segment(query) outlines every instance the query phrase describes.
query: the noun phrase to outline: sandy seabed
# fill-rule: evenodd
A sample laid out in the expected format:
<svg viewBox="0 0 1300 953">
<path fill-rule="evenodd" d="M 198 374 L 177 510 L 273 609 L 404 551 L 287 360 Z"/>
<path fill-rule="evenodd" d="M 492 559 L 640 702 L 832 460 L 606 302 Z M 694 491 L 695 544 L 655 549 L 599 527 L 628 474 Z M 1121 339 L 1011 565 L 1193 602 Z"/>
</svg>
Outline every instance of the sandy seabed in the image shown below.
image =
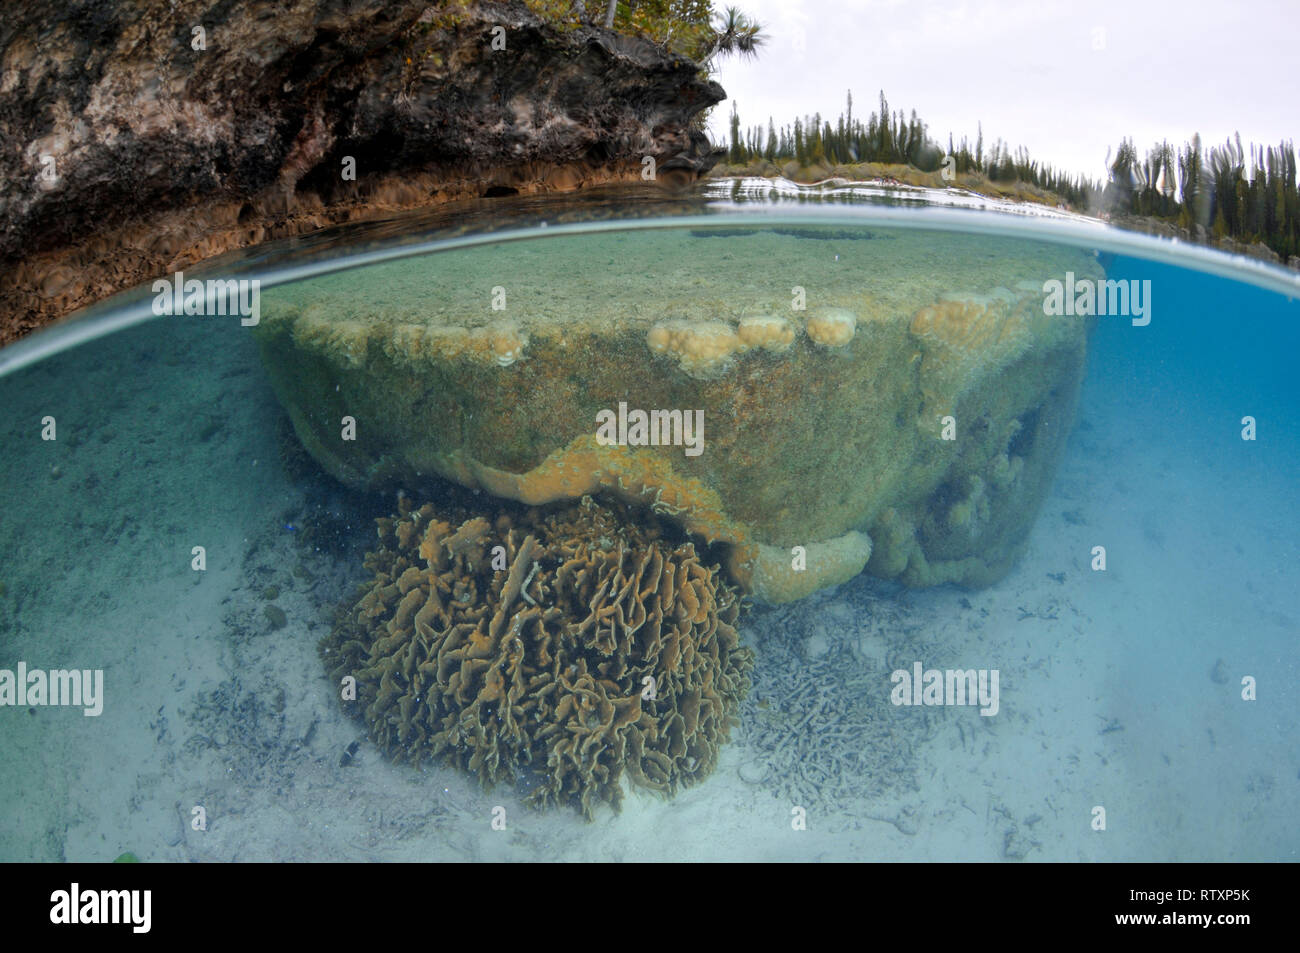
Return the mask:
<svg viewBox="0 0 1300 953">
<path fill-rule="evenodd" d="M 110 860 L 128 849 L 146 861 L 381 860 L 1295 860 L 1300 849 L 1300 751 L 1294 743 L 1297 714 L 1296 487 L 1279 459 L 1232 453 L 1207 457 L 1192 438 L 1197 421 L 1164 419 L 1158 442 L 1145 411 L 1090 383 L 1066 458 L 1021 563 L 1002 583 L 984 591 L 904 591 L 863 577 L 792 607 L 752 612 L 741 625 L 749 644 L 784 645 L 783 663 L 811 668 L 832 655 L 854 683 L 887 698 L 891 664 L 1000 670 L 1000 710 L 994 718 L 963 709 L 888 708 L 908 752 L 872 751 L 864 760 L 896 781 L 883 792 L 864 775 L 858 796 L 790 791 L 772 779 L 743 722 L 713 778 L 667 801 L 632 789 L 620 814 L 603 809 L 592 824 L 569 812 L 534 813 L 506 788 L 485 792 L 457 770 L 389 764 L 339 708 L 315 650 L 335 605 L 363 575 L 359 559 L 388 500 L 361 501 L 320 478 L 292 481 L 280 459 L 279 412 L 246 334 L 193 319 L 165 319 L 0 380 L 5 410 L 0 477 L 0 667 L 103 668 L 107 701 L 98 719 L 71 709 L 0 707 L 0 860 Z M 344 529 L 326 551 L 302 539 L 307 527 Z M 270 586 L 287 623 L 276 629 L 266 611 Z M 1242 675 L 1258 679 L 1259 701 L 1240 700 Z M 1107 546 L 1107 571 L 1089 569 L 1093 545 Z M 57 418 L 58 440 L 39 439 L 43 416 Z M 191 570 L 192 547 L 206 547 L 207 571 Z M 775 683 L 760 659 L 755 693 Z M 807 809 L 806 830 L 793 829 L 792 808 Z M 206 812 L 206 831 L 190 826 L 195 805 Z M 1092 829 L 1095 806 L 1106 808 L 1106 830 Z M 505 808 L 505 831 L 492 826 L 496 806 Z"/>
</svg>

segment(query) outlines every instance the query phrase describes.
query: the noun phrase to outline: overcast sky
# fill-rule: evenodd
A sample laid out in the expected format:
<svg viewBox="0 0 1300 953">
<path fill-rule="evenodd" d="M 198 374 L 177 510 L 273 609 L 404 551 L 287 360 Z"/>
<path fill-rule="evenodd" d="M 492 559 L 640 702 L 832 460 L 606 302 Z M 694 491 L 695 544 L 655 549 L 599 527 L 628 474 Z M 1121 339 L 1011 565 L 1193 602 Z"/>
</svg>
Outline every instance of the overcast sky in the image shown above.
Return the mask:
<svg viewBox="0 0 1300 953">
<path fill-rule="evenodd" d="M 1023 143 L 1036 160 L 1098 179 L 1103 176 L 1107 149 L 1131 135 L 1141 155 L 1160 138 L 1180 145 L 1198 130 L 1208 146 L 1238 130 L 1246 143 L 1300 139 L 1300 0 L 1165 0 L 715 0 L 715 8 L 733 3 L 765 25 L 769 40 L 756 61 L 722 60 L 716 77 L 730 97 L 711 114 L 710 131 L 716 143 L 727 143 L 731 102 L 737 102 L 743 126 L 767 123 L 770 114 L 779 126 L 816 111 L 833 120 L 844 108 L 846 90 L 853 90 L 855 115 L 867 118 L 883 87 L 892 109 L 916 110 L 932 137 L 946 145 L 948 132 L 974 140 L 982 121 L 986 146 L 1000 136 L 1013 150 Z"/>
</svg>

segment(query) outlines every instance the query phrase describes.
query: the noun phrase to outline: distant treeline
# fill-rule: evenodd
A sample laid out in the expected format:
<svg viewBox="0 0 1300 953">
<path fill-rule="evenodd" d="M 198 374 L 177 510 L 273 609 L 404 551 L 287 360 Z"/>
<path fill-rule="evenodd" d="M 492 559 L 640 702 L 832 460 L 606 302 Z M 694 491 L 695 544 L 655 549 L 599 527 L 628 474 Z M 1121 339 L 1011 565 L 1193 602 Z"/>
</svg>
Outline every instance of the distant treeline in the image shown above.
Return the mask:
<svg viewBox="0 0 1300 953">
<path fill-rule="evenodd" d="M 909 118 L 900 110 L 892 113 L 884 93 L 880 92 L 879 110 L 871 112 L 865 123 L 853 114 L 853 98 L 849 92 L 846 111 L 833 124 L 818 114 L 800 119 L 778 129 L 770 119 L 767 127 L 755 126 L 743 132 L 739 116 L 733 105 L 729 161 L 738 165 L 759 157 L 777 164 L 794 160 L 801 166 L 864 163 L 907 164 L 925 172 L 939 172 L 946 155 L 952 155 L 956 174 L 977 172 L 996 182 L 1031 184 L 1052 192 L 1075 206 L 1085 203 L 1095 186 L 1082 176 L 1071 177 L 1030 159 L 1023 146 L 1013 154 L 1000 138 L 986 150 L 981 129 L 973 149 L 965 138 L 956 146 L 950 136 L 947 150 L 928 136 L 927 127 L 913 110 Z"/>
<path fill-rule="evenodd" d="M 854 115 L 851 92 L 845 110 L 833 123 L 816 114 L 777 128 L 770 118 L 767 125 L 744 128 L 733 105 L 729 162 L 740 166 L 761 159 L 778 165 L 794 161 L 801 167 L 871 163 L 909 165 L 923 172 L 939 172 L 951 155 L 951 169 L 958 175 L 979 175 L 994 183 L 1028 185 L 1052 193 L 1073 208 L 1086 213 L 1127 214 L 1157 218 L 1191 229 L 1201 224 L 1215 237 L 1265 243 L 1284 259 L 1300 254 L 1300 192 L 1297 187 L 1295 146 L 1289 141 L 1274 147 L 1242 146 L 1240 137 L 1205 151 L 1198 135 L 1179 150 L 1161 142 L 1141 158 L 1131 140 L 1121 141 L 1105 183 L 1066 173 L 1032 159 L 1023 146 L 1012 152 L 1000 138 L 986 149 L 981 125 L 973 148 L 965 136 L 956 144 L 950 134 L 946 149 L 928 136 L 927 128 L 913 109 L 909 117 L 891 110 L 882 91 L 878 108 L 864 120 Z"/>
<path fill-rule="evenodd" d="M 1300 255 L 1300 191 L 1297 187 L 1297 155 L 1293 144 L 1287 140 L 1275 147 L 1250 145 L 1244 149 L 1239 133 L 1224 144 L 1204 150 L 1198 135 L 1178 150 L 1163 141 L 1140 159 L 1131 139 L 1121 142 L 1102 196 L 1101 207 L 1173 222 L 1187 228 L 1202 225 L 1216 238 L 1228 237 L 1247 242 L 1261 241 L 1285 259 Z"/>
</svg>

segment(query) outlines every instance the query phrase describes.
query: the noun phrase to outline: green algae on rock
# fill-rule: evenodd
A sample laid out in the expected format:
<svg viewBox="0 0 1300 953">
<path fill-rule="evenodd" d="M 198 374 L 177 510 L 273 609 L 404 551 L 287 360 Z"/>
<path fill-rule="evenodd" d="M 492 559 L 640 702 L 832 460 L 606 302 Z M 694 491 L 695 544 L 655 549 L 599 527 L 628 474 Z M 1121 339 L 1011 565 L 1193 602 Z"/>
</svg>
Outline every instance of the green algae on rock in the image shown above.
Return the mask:
<svg viewBox="0 0 1300 953">
<path fill-rule="evenodd" d="M 872 228 L 870 241 L 806 240 L 815 225 L 795 233 L 747 224 L 726 242 L 678 228 L 572 233 L 452 250 L 350 271 L 264 292 L 262 322 L 254 331 L 272 382 L 305 448 L 333 475 L 354 487 L 427 491 L 434 475 L 509 499 L 540 505 L 601 492 L 671 518 L 702 541 L 727 543 L 732 580 L 763 601 L 788 602 L 866 570 L 913 585 L 990 583 L 1008 570 L 1021 550 L 1070 429 L 1086 354 L 1087 319 L 1044 315 L 1042 283 L 1071 271 L 1081 279 L 1102 274 L 1093 257 L 1081 250 L 979 235 Z M 596 439 L 598 416 L 622 403 L 632 408 L 703 410 L 704 452 L 691 456 L 675 445 L 608 445 Z M 355 420 L 354 439 L 344 439 L 344 417 Z"/>
</svg>

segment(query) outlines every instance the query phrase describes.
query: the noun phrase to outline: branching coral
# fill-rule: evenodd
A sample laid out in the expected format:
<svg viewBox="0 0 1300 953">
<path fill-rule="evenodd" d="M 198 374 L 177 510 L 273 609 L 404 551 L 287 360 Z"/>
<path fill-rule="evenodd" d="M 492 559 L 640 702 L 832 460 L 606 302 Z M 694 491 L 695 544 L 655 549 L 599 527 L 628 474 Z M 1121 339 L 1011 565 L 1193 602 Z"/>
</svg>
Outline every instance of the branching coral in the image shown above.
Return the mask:
<svg viewBox="0 0 1300 953">
<path fill-rule="evenodd" d="M 558 512 L 468 519 L 455 528 L 428 504 L 414 511 L 403 501 L 397 518 L 378 520 L 380 546 L 365 562 L 374 575 L 320 647 L 333 678 L 356 677 L 358 709 L 377 744 L 396 759 L 443 758 L 477 775 L 484 785 L 518 780 L 532 805 L 574 804 L 589 819 L 601 800 L 620 806 L 623 777 L 668 796 L 710 774 L 748 684 L 753 652 L 741 646 L 735 625 L 740 609 L 739 596 L 688 542 L 672 545 L 654 528 L 631 522 L 584 496 L 579 504 Z"/>
</svg>

